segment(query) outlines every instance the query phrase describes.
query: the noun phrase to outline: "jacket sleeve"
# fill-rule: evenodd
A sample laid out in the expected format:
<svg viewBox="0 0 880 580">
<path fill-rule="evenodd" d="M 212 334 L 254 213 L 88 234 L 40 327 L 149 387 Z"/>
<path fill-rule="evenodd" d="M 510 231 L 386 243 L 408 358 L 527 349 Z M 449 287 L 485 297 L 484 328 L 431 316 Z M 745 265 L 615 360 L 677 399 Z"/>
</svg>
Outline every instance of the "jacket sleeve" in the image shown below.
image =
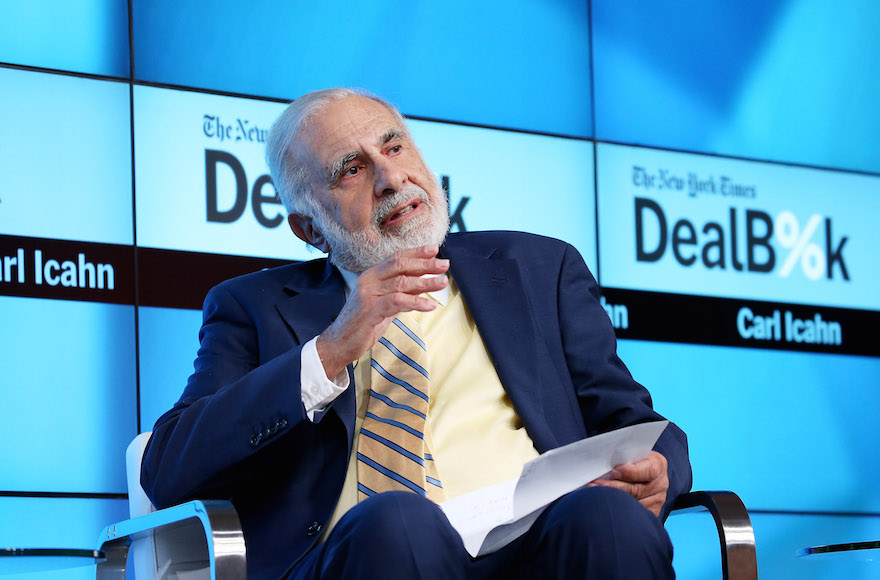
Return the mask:
<svg viewBox="0 0 880 580">
<path fill-rule="evenodd" d="M 558 300 L 564 353 L 588 435 L 592 435 L 622 427 L 664 418 L 653 410 L 650 394 L 644 387 L 634 380 L 617 354 L 617 341 L 611 322 L 600 303 L 598 286 L 579 253 L 572 246 L 567 246 L 560 271 Z M 670 485 L 660 516 L 664 520 L 677 497 L 691 489 L 692 475 L 688 454 L 686 435 L 671 422 L 653 448 L 667 459 Z"/>
<path fill-rule="evenodd" d="M 221 286 L 210 291 L 205 301 L 203 325 L 200 331 L 200 345 L 194 371 L 180 400 L 157 421 L 142 464 L 141 481 L 147 494 L 158 508 L 195 498 L 230 498 L 243 483 L 260 463 L 272 461 L 287 446 L 276 443 L 295 433 L 306 431 L 313 426 L 305 416 L 299 387 L 301 346 L 291 339 L 291 348 L 269 361 L 261 361 L 258 349 L 258 332 L 253 318 L 230 291 Z"/>
</svg>

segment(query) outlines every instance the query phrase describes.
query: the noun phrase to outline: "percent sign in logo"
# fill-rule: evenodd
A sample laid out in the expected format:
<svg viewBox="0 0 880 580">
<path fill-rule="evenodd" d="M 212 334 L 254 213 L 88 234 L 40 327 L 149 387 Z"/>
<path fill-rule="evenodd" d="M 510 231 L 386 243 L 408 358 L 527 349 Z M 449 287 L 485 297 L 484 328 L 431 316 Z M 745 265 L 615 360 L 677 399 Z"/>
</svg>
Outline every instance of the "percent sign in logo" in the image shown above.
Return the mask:
<svg viewBox="0 0 880 580">
<path fill-rule="evenodd" d="M 802 231 L 796 216 L 791 211 L 785 210 L 777 215 L 774 225 L 776 239 L 782 247 L 790 250 L 779 271 L 779 276 L 784 278 L 788 277 L 799 261 L 804 275 L 811 280 L 818 280 L 826 271 L 826 257 L 822 248 L 816 243 L 811 240 L 823 218 L 818 214 L 811 215 Z"/>
</svg>

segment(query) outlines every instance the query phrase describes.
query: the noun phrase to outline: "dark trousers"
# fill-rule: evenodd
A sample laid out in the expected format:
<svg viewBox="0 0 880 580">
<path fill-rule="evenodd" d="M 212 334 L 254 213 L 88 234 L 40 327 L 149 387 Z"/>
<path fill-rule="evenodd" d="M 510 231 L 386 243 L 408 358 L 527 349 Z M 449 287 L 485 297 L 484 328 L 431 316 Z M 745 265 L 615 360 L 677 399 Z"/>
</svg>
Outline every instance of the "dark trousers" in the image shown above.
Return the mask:
<svg viewBox="0 0 880 580">
<path fill-rule="evenodd" d="M 589 487 L 567 494 L 547 508 L 526 534 L 495 553 L 473 559 L 465 550 L 460 538 L 437 505 L 413 493 L 395 492 L 379 494 L 360 503 L 343 517 L 325 541 L 305 556 L 290 572 L 289 579 L 302 579 L 441 579 L 525 578 L 569 580 L 584 577 L 592 580 L 674 578 L 671 543 L 660 521 L 628 494 L 611 488 Z"/>
</svg>

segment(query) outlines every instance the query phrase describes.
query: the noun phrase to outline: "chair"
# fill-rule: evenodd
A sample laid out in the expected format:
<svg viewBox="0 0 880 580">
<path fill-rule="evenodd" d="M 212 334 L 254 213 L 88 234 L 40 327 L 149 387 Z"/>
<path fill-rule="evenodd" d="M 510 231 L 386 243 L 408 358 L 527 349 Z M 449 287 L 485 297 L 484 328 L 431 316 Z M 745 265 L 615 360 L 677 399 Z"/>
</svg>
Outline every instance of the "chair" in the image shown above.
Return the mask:
<svg viewBox="0 0 880 580">
<path fill-rule="evenodd" d="M 230 502 L 214 500 L 193 501 L 156 511 L 140 484 L 140 468 L 143 455 L 151 432 L 137 435 L 126 451 L 126 467 L 131 519 L 103 528 L 98 541 L 107 559 L 97 566 L 96 579 L 125 579 L 127 565 L 129 561 L 138 579 L 183 580 L 226 580 L 246 578 L 246 548 L 238 516 Z"/>
<path fill-rule="evenodd" d="M 731 491 L 695 491 L 680 496 L 675 502 L 672 515 L 693 511 L 708 511 L 713 517 L 719 536 L 721 555 L 722 576 L 724 580 L 754 580 L 758 579 L 755 539 L 753 530 L 747 510 L 739 497 Z"/>
<path fill-rule="evenodd" d="M 97 567 L 98 580 L 124 578 L 129 550 L 137 578 L 234 580 L 246 578 L 246 550 L 239 519 L 231 503 L 224 501 L 193 501 L 158 511 L 153 507 L 140 485 L 140 466 L 143 454 L 151 433 L 137 435 L 126 452 L 126 461 L 131 519 L 105 528 L 99 537 L 98 548 L 106 553 L 107 559 Z M 713 517 L 719 535 L 723 580 L 758 580 L 755 540 L 748 512 L 739 497 L 731 491 L 695 491 L 679 497 L 675 504 L 673 515 L 687 511 L 708 511 Z"/>
</svg>

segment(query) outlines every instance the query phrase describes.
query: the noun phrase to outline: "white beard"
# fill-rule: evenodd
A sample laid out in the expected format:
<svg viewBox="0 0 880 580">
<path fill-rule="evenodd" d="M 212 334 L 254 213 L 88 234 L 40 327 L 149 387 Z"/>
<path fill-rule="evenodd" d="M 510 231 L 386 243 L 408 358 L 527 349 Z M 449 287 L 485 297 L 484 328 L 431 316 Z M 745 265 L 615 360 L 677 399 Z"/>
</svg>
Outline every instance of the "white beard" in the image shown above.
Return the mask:
<svg viewBox="0 0 880 580">
<path fill-rule="evenodd" d="M 441 245 L 449 229 L 449 212 L 445 203 L 438 204 L 432 203 L 426 191 L 412 183 L 384 198 L 372 213 L 369 229 L 350 233 L 319 203 L 310 204 L 315 224 L 330 246 L 329 260 L 338 267 L 354 273 L 361 273 L 373 267 L 397 251 L 427 245 Z M 400 203 L 418 197 L 427 207 L 429 211 L 392 231 L 383 231 L 379 226 Z"/>
</svg>

